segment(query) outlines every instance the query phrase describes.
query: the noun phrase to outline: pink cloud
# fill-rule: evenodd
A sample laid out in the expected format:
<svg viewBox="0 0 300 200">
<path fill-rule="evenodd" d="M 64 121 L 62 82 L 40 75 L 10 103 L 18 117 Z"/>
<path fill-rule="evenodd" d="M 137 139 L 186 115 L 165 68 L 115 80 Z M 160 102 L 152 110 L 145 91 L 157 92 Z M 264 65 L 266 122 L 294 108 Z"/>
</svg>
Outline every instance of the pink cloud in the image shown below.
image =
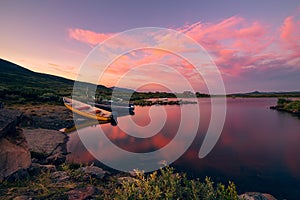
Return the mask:
<svg viewBox="0 0 300 200">
<path fill-rule="evenodd" d="M 108 33 L 96 33 L 92 31 L 88 30 L 81 29 L 75 28 L 77 29 L 68 29 L 69 37 L 75 40 L 92 45 L 96 45 L 101 42 L 113 35 L 114 34 Z"/>
<path fill-rule="evenodd" d="M 280 29 L 280 36 L 283 47 L 289 50 L 294 52 L 295 55 L 292 57 L 297 57 L 299 56 L 300 46 L 300 20 L 295 19 L 293 16 L 290 16 L 285 19 L 283 24 Z"/>
<path fill-rule="evenodd" d="M 281 28 L 281 34 L 280 36 L 282 40 L 289 41 L 292 39 L 293 39 L 293 35 L 295 31 L 296 28 L 294 23 L 293 18 L 294 17 L 290 16 L 285 19 L 283 24 Z"/>
<path fill-rule="evenodd" d="M 179 31 L 194 39 L 205 48 L 212 57 L 227 82 L 234 82 L 234 78 L 243 78 L 247 79 L 253 77 L 257 78 L 257 73 L 273 74 L 277 70 L 282 73 L 292 73 L 300 67 L 300 20 L 296 20 L 294 16 L 288 16 L 280 27 L 274 28 L 269 25 L 256 20 L 252 21 L 238 16 L 234 16 L 215 23 L 205 23 L 199 22 L 181 27 L 176 30 Z M 108 77 L 119 77 L 134 67 L 155 62 L 175 67 L 178 71 L 184 75 L 189 76 L 194 69 L 194 66 L 184 60 L 172 55 L 168 52 L 148 49 L 129 53 L 120 57 L 107 69 Z M 88 30 L 78 29 L 69 29 L 69 37 L 78 41 L 91 45 L 95 45 L 113 35 L 113 33 L 96 33 Z M 133 42 L 130 37 L 121 41 L 123 45 L 129 45 Z M 164 78 L 167 82 L 175 80 L 164 73 Z M 176 47 L 176 44 L 171 44 L 172 48 Z M 158 42 L 160 38 L 156 38 Z"/>
</svg>

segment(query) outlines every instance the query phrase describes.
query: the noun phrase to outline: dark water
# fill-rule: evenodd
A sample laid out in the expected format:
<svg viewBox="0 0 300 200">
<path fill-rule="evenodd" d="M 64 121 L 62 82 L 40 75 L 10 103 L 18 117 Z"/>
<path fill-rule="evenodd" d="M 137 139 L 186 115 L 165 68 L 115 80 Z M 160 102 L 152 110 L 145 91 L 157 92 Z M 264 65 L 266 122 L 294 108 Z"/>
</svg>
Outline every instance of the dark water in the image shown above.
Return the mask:
<svg viewBox="0 0 300 200">
<path fill-rule="evenodd" d="M 227 113 L 223 131 L 220 138 L 212 151 L 203 159 L 198 159 L 198 153 L 209 124 L 211 107 L 209 99 L 199 99 L 200 110 L 201 118 L 198 131 L 193 143 L 189 148 L 173 165 L 177 170 L 186 172 L 192 178 L 198 177 L 203 178 L 208 175 L 216 182 L 222 182 L 227 183 L 228 179 L 234 181 L 238 187 L 239 192 L 254 191 L 268 193 L 272 194 L 279 199 L 300 199 L 300 119 L 287 113 L 283 113 L 268 109 L 270 105 L 276 104 L 276 99 L 266 99 L 262 98 L 254 99 L 237 99 L 227 99 Z M 194 105 L 182 105 L 180 106 L 171 105 L 163 107 L 166 112 L 167 120 L 164 126 L 159 133 L 148 138 L 138 138 L 128 135 L 117 126 L 112 126 L 109 124 L 103 124 L 95 126 L 90 126 L 80 130 L 80 134 L 97 134 L 97 130 L 101 127 L 104 131 L 106 135 L 113 143 L 126 150 L 133 152 L 150 152 L 161 148 L 168 144 L 174 137 L 179 126 L 181 110 L 196 110 Z M 70 133 L 70 140 L 68 144 L 68 149 L 71 153 L 68 158 L 71 162 L 88 163 L 93 162 L 100 164 L 85 148 L 78 137 L 78 132 Z M 150 107 L 136 107 L 134 116 L 125 116 L 118 119 L 119 123 L 131 117 L 133 121 L 140 126 L 146 126 L 150 123 L 161 120 L 161 106 L 154 106 Z M 102 150 L 109 157 L 114 157 L 113 152 L 109 153 L 103 149 Z M 150 109 L 153 117 L 151 122 L 148 109 Z M 147 132 L 135 133 L 147 136 Z"/>
</svg>

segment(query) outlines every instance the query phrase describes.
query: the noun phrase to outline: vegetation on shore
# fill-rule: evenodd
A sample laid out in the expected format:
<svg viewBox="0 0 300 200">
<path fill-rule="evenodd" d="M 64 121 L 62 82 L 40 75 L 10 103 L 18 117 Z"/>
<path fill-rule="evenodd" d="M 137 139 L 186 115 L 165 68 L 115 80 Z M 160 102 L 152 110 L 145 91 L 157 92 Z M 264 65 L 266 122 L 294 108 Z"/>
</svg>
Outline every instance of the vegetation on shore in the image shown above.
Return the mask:
<svg viewBox="0 0 300 200">
<path fill-rule="evenodd" d="M 28 70 L 13 63 L 0 59 L 0 100 L 6 104 L 42 103 L 46 102 L 58 105 L 62 105 L 62 96 L 72 96 L 74 82 L 75 81 L 51 75 L 38 73 Z M 211 95 L 198 92 L 194 93 L 187 91 L 181 93 L 159 92 L 137 92 L 132 90 L 121 88 L 110 88 L 100 85 L 96 86 L 88 83 L 82 83 L 81 86 L 77 92 L 86 98 L 87 91 L 98 100 L 108 100 L 112 98 L 112 92 L 114 97 L 114 98 L 129 101 L 138 105 L 145 105 L 149 104 L 148 99 L 159 98 L 188 98 L 195 97 L 199 98 L 206 97 L 210 97 Z M 234 94 L 230 94 L 226 97 L 251 97 L 255 98 L 260 97 L 300 97 L 300 92 L 289 92 L 267 93 L 260 93 L 262 92 L 257 92 Z M 96 88 L 94 96 L 90 92 Z M 176 104 L 179 102 L 173 102 L 169 104 Z M 217 97 L 217 94 L 212 96 Z"/>
<path fill-rule="evenodd" d="M 300 100 L 294 100 L 283 98 L 279 98 L 277 102 L 277 104 L 276 106 L 272 106 L 269 108 L 278 110 L 280 111 L 283 111 L 291 113 L 300 115 Z"/>
<path fill-rule="evenodd" d="M 187 179 L 186 175 L 182 173 L 175 173 L 173 168 L 166 167 L 148 174 L 144 174 L 143 172 L 136 170 L 134 176 L 130 176 L 120 177 L 120 175 L 111 175 L 102 179 L 94 177 L 90 175 L 87 176 L 83 171 L 79 170 L 80 166 L 72 164 L 64 164 L 58 167 L 58 171 L 45 170 L 38 174 L 30 177 L 24 180 L 20 180 L 13 182 L 5 181 L 0 184 L 0 196 L 10 199 L 20 196 L 30 197 L 34 199 L 69 199 L 70 191 L 78 189 L 90 190 L 86 188 L 92 188 L 93 192 L 89 195 L 94 199 L 193 199 L 216 200 L 237 200 L 238 197 L 235 184 L 231 182 L 226 186 L 220 183 L 216 185 L 212 182 L 210 178 L 206 178 L 204 182 L 198 180 L 191 180 Z M 60 178 L 57 174 L 61 174 Z"/>
</svg>

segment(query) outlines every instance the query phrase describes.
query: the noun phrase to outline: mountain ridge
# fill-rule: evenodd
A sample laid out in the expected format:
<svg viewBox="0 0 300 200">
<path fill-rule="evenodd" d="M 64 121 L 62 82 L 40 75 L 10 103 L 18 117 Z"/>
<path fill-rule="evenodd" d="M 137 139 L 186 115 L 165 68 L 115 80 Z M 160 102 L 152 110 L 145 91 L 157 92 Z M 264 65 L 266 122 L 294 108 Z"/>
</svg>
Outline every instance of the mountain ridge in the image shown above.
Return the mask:
<svg viewBox="0 0 300 200">
<path fill-rule="evenodd" d="M 41 95 L 45 93 L 55 93 L 58 95 L 70 95 L 75 81 L 73 80 L 62 77 L 49 74 L 35 72 L 9 61 L 0 58 L 0 98 L 3 98 L 4 93 L 12 94 L 15 89 L 18 88 L 17 93 L 22 93 L 22 88 L 29 88 L 32 90 L 42 90 L 38 93 Z M 226 96 L 233 97 L 246 97 L 267 96 L 286 96 L 300 96 L 300 91 L 288 91 L 268 92 L 252 91 L 254 92 L 236 93 L 231 93 Z M 127 88 L 113 87 L 108 87 L 101 85 L 97 85 L 97 89 L 99 89 L 108 92 L 115 90 L 118 92 L 127 92 L 131 93 L 136 91 Z M 90 85 L 96 86 L 94 84 L 88 83 L 82 83 L 87 87 Z M 61 92 L 55 92 L 56 90 Z"/>
</svg>

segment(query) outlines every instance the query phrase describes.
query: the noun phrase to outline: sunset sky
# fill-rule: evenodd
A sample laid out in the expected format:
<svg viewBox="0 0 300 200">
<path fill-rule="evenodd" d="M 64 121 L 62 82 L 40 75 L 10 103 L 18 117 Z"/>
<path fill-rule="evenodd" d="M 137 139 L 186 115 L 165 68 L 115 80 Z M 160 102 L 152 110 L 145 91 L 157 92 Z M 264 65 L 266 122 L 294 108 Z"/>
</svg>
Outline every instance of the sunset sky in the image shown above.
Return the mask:
<svg viewBox="0 0 300 200">
<path fill-rule="evenodd" d="M 81 64 L 91 50 L 99 43 L 118 33 L 134 28 L 145 27 L 161 27 L 173 29 L 185 34 L 193 39 L 205 48 L 216 64 L 222 75 L 227 92 L 271 91 L 289 91 L 300 90 L 300 0 L 275 1 L 271 0 L 258 1 L 232 0 L 190 1 L 181 1 L 177 0 L 167 1 L 154 0 L 150 1 L 130 0 L 73 1 L 47 0 L 42 1 L 34 0 L 7 0 L 0 3 L 0 58 L 11 61 L 34 71 L 57 75 L 72 79 L 76 79 Z M 117 76 L 132 64 L 132 60 L 121 60 L 116 68 L 110 71 L 109 77 Z M 162 55 L 147 51 L 147 55 L 157 62 L 162 61 Z M 173 80 L 168 73 L 164 73 L 164 79 L 169 81 Z M 147 64 L 147 59 L 141 59 L 140 65 Z M 160 76 L 155 70 L 150 76 Z M 108 79 L 104 84 L 111 86 Z M 170 59 L 169 66 L 175 61 Z M 153 70 L 150 66 L 148 70 Z"/>
</svg>

